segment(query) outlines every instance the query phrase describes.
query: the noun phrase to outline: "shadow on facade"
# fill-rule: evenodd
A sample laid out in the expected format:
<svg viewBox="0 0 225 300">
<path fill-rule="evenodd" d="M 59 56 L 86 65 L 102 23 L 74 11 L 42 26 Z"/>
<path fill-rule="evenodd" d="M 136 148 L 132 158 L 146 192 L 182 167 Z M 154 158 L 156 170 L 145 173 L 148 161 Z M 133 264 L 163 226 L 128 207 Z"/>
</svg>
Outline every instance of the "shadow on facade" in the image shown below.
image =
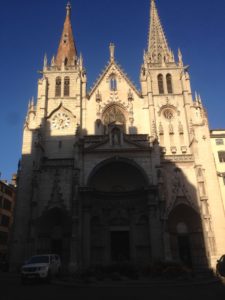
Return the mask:
<svg viewBox="0 0 225 300">
<path fill-rule="evenodd" d="M 32 146 L 29 153 L 23 155 L 18 173 L 18 190 L 13 239 L 11 243 L 11 265 L 18 266 L 31 255 L 53 252 L 60 255 L 65 265 L 83 269 L 91 267 L 125 263 L 141 267 L 149 266 L 151 268 L 158 263 L 179 264 L 195 270 L 210 268 L 209 261 L 209 255 L 215 254 L 214 242 L 208 235 L 206 225 L 203 221 L 205 214 L 203 210 L 198 191 L 187 179 L 179 165 L 164 155 L 157 142 L 149 143 L 148 135 L 126 134 L 116 132 L 112 129 L 106 135 L 85 136 L 77 134 L 69 136 L 50 136 L 50 129 L 43 133 L 42 129 L 34 131 L 31 136 Z M 117 138 L 113 137 L 115 133 Z"/>
</svg>

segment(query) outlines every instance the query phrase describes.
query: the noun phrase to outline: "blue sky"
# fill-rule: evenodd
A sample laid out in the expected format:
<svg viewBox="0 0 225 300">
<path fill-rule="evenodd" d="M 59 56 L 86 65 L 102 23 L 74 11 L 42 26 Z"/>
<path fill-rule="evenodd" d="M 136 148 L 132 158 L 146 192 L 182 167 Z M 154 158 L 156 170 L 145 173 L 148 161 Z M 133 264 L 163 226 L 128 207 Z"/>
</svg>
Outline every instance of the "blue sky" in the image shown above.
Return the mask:
<svg viewBox="0 0 225 300">
<path fill-rule="evenodd" d="M 44 53 L 48 55 L 49 59 L 56 53 L 64 22 L 66 1 L 60 0 L 40 0 L 36 1 L 20 0 L 1 1 L 0 22 L 0 32 L 1 40 L 0 55 L 1 59 L 0 118 L 1 137 L 0 158 L 0 170 L 3 179 L 10 179 L 12 173 L 17 171 L 17 163 L 21 154 L 22 132 L 28 101 L 33 95 L 36 99 L 37 90 L 38 70 L 42 69 Z M 225 20 L 224 16 L 225 6 L 225 0 L 188 0 L 156 0 L 157 7 L 170 46 L 176 55 L 178 47 L 182 49 L 184 63 L 190 66 L 191 82 L 193 91 L 200 93 L 204 104 L 208 112 L 210 128 L 225 128 L 225 101 L 224 97 L 225 79 L 224 73 L 225 67 Z M 114 42 L 116 46 L 116 58 L 131 79 L 139 88 L 139 72 L 143 57 L 143 51 L 147 46 L 147 41 L 149 22 L 149 10 L 150 0 L 72 0 L 72 22 L 74 34 L 78 51 L 82 52 L 88 76 L 88 83 L 90 87 L 106 64 L 109 56 L 108 46 L 110 42 Z"/>
</svg>

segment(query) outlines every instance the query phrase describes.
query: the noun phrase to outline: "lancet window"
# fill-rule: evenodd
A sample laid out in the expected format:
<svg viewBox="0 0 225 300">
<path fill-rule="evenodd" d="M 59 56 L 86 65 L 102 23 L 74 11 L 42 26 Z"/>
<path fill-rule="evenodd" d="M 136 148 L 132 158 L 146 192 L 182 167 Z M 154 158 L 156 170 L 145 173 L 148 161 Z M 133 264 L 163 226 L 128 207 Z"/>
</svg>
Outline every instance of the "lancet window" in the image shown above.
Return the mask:
<svg viewBox="0 0 225 300">
<path fill-rule="evenodd" d="M 110 76 L 110 90 L 113 91 L 117 91 L 117 80 L 115 75 L 114 74 Z"/>
<path fill-rule="evenodd" d="M 64 96 L 69 96 L 70 94 L 70 78 L 69 77 L 65 77 L 64 80 Z"/>
<path fill-rule="evenodd" d="M 164 87 L 163 80 L 163 76 L 164 75 L 160 74 L 158 76 L 158 82 L 159 94 L 164 94 Z"/>
<path fill-rule="evenodd" d="M 167 86 L 167 90 L 168 94 L 172 94 L 173 93 L 172 82 L 172 78 L 171 74 L 167 74 L 166 77 Z"/>
<path fill-rule="evenodd" d="M 57 77 L 56 79 L 55 90 L 55 97 L 60 97 L 61 95 L 61 77 Z"/>
</svg>

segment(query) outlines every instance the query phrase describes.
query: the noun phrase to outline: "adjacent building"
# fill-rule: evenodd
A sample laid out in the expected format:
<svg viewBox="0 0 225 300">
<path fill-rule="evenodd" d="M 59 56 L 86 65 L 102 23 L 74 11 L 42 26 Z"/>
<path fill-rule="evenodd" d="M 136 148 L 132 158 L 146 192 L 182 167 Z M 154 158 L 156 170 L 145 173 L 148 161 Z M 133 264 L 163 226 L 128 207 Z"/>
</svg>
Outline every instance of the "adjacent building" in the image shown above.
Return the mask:
<svg viewBox="0 0 225 300">
<path fill-rule="evenodd" d="M 225 209 L 225 129 L 216 129 L 210 131 L 212 149 L 214 157 L 217 173 L 218 178 L 222 196 L 224 205 L 224 211 Z"/>
<path fill-rule="evenodd" d="M 71 27 L 71 6 L 67 5 L 65 22 L 57 53 L 49 62 L 45 56 L 42 75 L 38 82 L 38 90 L 37 101 L 30 101 L 23 133 L 22 157 L 19 174 L 14 233 L 12 243 L 11 262 L 12 268 L 20 265 L 23 260 L 33 254 L 54 252 L 61 255 L 63 263 L 74 269 L 120 262 L 128 262 L 138 265 L 152 264 L 158 261 L 176 261 L 193 268 L 202 268 L 215 267 L 216 261 L 225 252 L 225 220 L 224 207 L 212 151 L 211 140 L 206 110 L 200 98 L 192 94 L 188 69 L 184 63 L 180 49 L 176 58 L 168 43 L 160 21 L 155 1 L 151 0 L 151 5 L 148 47 L 145 52 L 140 70 L 140 89 L 137 89 L 116 61 L 114 43 L 109 46 L 109 62 L 92 89 L 87 89 L 87 76 L 82 57 L 78 55 L 77 48 Z"/>
<path fill-rule="evenodd" d="M 15 187 L 13 184 L 8 184 L 6 181 L 0 180 L 0 262 L 2 258 L 3 259 L 7 258 L 9 253 L 9 245 L 13 220 L 13 215 L 15 203 L 15 196 L 16 192 Z"/>
</svg>

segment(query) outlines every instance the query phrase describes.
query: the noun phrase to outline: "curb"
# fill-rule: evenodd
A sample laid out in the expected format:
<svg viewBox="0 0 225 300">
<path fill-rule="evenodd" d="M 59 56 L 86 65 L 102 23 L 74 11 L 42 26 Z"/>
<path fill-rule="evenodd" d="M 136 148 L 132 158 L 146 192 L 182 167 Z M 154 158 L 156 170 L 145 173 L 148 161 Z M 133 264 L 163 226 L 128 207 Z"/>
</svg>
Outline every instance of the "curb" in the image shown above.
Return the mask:
<svg viewBox="0 0 225 300">
<path fill-rule="evenodd" d="M 148 287 L 155 286 L 159 287 L 160 286 L 164 287 L 177 286 L 188 286 L 205 285 L 212 284 L 220 282 L 220 280 L 216 278 L 212 278 L 214 279 L 200 280 L 198 281 L 196 280 L 184 282 L 172 281 L 138 281 L 140 282 L 135 281 L 113 282 L 93 282 L 89 283 L 77 282 L 69 282 L 57 280 L 53 280 L 51 284 L 70 287 L 74 287 L 87 288 L 87 287 L 94 288 L 109 288 L 114 287 L 127 288 Z"/>
</svg>

